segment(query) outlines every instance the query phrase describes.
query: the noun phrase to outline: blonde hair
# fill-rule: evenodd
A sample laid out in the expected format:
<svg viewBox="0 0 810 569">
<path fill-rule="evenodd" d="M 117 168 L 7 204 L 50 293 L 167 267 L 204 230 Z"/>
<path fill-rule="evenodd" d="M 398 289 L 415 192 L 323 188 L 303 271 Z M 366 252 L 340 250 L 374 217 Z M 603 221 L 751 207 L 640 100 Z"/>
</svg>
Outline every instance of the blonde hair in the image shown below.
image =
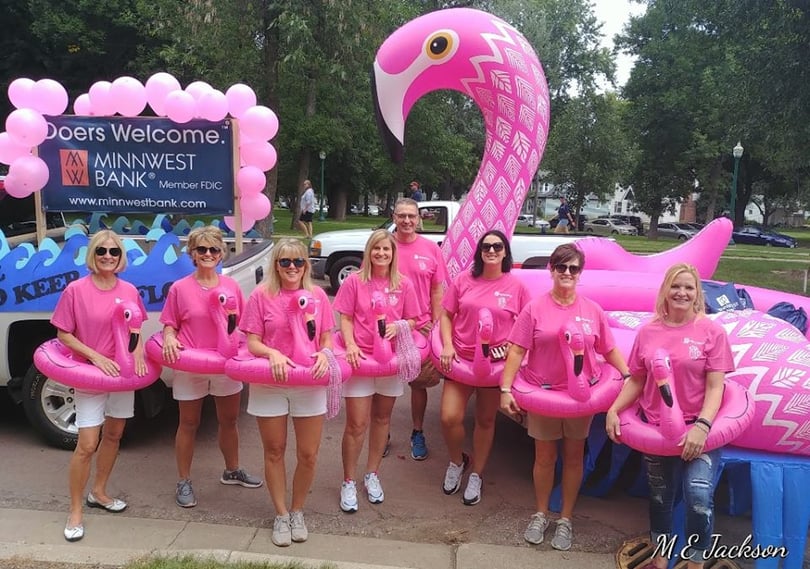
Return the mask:
<svg viewBox="0 0 810 569">
<path fill-rule="evenodd" d="M 705 303 L 704 296 L 701 284 L 701 280 L 696 268 L 692 265 L 687 263 L 679 263 L 672 266 L 667 270 L 657 296 L 655 310 L 657 319 L 663 320 L 667 315 L 667 301 L 668 293 L 677 277 L 684 273 L 691 275 L 695 281 L 696 291 L 693 309 L 697 316 L 705 314 Z"/>
<path fill-rule="evenodd" d="M 267 289 L 273 296 L 277 295 L 281 289 L 281 280 L 278 271 L 277 261 L 283 257 L 296 258 L 300 257 L 304 259 L 303 273 L 300 288 L 310 291 L 314 289 L 311 278 L 311 267 L 308 258 L 308 250 L 300 240 L 292 238 L 282 238 L 274 245 L 269 263 L 268 274 L 265 283 Z"/>
<path fill-rule="evenodd" d="M 371 280 L 372 274 L 371 252 L 374 247 L 383 240 L 388 240 L 392 248 L 391 262 L 389 266 L 388 279 L 389 277 L 389 289 L 394 290 L 399 288 L 401 280 L 401 275 L 398 270 L 398 259 L 396 239 L 385 229 L 377 229 L 371 235 L 368 240 L 364 251 L 363 260 L 359 273 L 359 277 L 362 282 L 366 283 Z"/>
<path fill-rule="evenodd" d="M 224 259 L 227 251 L 222 231 L 217 227 L 209 225 L 192 230 L 188 235 L 187 244 L 187 253 L 192 259 L 194 266 L 198 266 L 196 260 L 193 254 L 196 247 L 206 243 L 209 246 L 215 246 L 221 249 L 222 253 L 222 259 Z"/>
<path fill-rule="evenodd" d="M 86 265 L 90 272 L 94 274 L 98 272 L 98 267 L 96 261 L 96 256 L 95 252 L 96 248 L 109 239 L 115 243 L 115 247 L 121 249 L 121 254 L 118 259 L 118 263 L 114 272 L 119 273 L 125 270 L 127 266 L 127 260 L 126 251 L 120 236 L 111 230 L 105 229 L 94 234 L 91 238 L 87 246 L 86 259 Z"/>
</svg>

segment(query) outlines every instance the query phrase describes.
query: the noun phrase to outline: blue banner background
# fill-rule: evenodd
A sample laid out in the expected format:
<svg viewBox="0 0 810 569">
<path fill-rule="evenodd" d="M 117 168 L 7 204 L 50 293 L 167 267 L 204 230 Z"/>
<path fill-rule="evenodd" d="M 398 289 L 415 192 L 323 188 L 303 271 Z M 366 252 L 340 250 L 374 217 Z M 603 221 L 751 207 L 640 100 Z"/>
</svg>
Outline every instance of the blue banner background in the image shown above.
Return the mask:
<svg viewBox="0 0 810 569">
<path fill-rule="evenodd" d="M 57 116 L 48 118 L 48 138 L 39 147 L 39 155 L 49 167 L 50 180 L 42 191 L 43 205 L 46 210 L 65 211 L 126 213 L 135 212 L 201 214 L 233 214 L 234 178 L 233 150 L 234 138 L 230 119 L 215 123 L 199 120 L 180 125 L 163 118 L 145 118 Z"/>
</svg>

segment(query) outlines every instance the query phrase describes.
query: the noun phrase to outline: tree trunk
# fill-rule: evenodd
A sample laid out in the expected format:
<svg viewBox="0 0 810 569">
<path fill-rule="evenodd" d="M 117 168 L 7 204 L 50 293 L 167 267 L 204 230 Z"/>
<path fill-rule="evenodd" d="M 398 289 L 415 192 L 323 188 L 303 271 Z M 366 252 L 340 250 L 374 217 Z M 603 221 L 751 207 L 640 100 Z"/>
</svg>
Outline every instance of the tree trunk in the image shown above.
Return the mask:
<svg viewBox="0 0 810 569">
<path fill-rule="evenodd" d="M 293 214 L 291 219 L 290 230 L 295 229 L 298 208 L 298 204 L 303 193 L 303 182 L 310 177 L 311 150 L 307 148 L 302 148 L 299 153 L 298 162 L 297 188 L 295 210 L 291 203 L 290 207 Z M 310 78 L 308 84 L 305 113 L 306 119 L 310 119 L 315 115 L 316 109 L 316 91 L 317 87 L 315 78 Z M 320 188 L 321 193 L 324 190 Z"/>
<path fill-rule="evenodd" d="M 265 32 L 265 39 L 262 52 L 263 66 L 265 71 L 264 82 L 260 87 L 260 92 L 268 103 L 269 107 L 277 111 L 279 107 L 279 98 L 276 89 L 278 82 L 278 59 L 279 47 L 278 26 L 276 22 L 281 13 L 278 4 L 269 0 L 264 0 L 261 8 L 262 12 L 263 28 Z M 277 165 L 266 174 L 266 186 L 264 191 L 270 200 L 270 204 L 275 204 L 275 198 L 277 191 L 278 167 Z M 274 233 L 273 215 L 272 210 L 270 215 L 263 220 L 259 220 L 256 224 L 257 231 L 265 238 L 269 238 Z"/>
</svg>

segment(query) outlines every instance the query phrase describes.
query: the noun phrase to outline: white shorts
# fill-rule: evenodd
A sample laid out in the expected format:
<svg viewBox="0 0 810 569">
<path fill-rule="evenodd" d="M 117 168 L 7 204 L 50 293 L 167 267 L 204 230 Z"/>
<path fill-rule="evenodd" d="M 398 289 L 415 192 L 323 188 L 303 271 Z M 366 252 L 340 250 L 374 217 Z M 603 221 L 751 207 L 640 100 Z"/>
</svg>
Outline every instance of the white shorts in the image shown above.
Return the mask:
<svg viewBox="0 0 810 569">
<path fill-rule="evenodd" d="M 375 394 L 392 397 L 398 397 L 404 394 L 404 384 L 397 376 L 392 377 L 373 378 L 363 377 L 352 377 L 343 384 L 343 397 L 350 398 L 371 396 Z"/>
<path fill-rule="evenodd" d="M 311 417 L 325 414 L 327 410 L 327 395 L 325 386 L 301 387 L 280 387 L 254 383 L 249 385 L 249 395 L 247 409 L 248 414 L 258 417 L 276 417 L 288 415 L 295 417 Z"/>
<path fill-rule="evenodd" d="M 127 419 L 134 416 L 134 391 L 112 392 L 94 392 L 83 391 L 76 389 L 74 395 L 74 399 L 76 414 L 76 428 L 88 428 L 102 425 L 106 416 L 114 418 Z"/>
<path fill-rule="evenodd" d="M 198 374 L 181 371 L 175 371 L 172 387 L 174 400 L 185 401 L 202 399 L 207 395 L 222 397 L 233 395 L 242 391 L 243 383 L 232 379 L 223 374 Z"/>
</svg>

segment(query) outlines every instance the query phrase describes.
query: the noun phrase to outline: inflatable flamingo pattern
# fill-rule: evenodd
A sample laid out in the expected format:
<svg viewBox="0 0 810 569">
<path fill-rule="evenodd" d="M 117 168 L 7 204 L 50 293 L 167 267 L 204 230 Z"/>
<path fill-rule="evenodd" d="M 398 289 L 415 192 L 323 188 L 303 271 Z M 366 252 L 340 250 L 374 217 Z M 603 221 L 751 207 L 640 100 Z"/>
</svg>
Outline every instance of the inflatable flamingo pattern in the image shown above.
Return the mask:
<svg viewBox="0 0 810 569">
<path fill-rule="evenodd" d="M 536 54 L 526 39 L 510 25 L 495 16 L 474 9 L 456 8 L 429 13 L 406 24 L 393 33 L 381 46 L 374 62 L 375 104 L 379 127 L 394 159 L 399 160 L 403 157 L 405 121 L 410 110 L 420 97 L 433 90 L 450 89 L 462 92 L 472 98 L 481 110 L 486 128 L 486 141 L 482 164 L 457 218 L 450 227 L 442 248 L 451 279 L 471 264 L 478 238 L 488 229 L 498 229 L 511 236 L 532 179 L 539 165 L 547 139 L 549 120 L 549 95 L 545 76 Z"/>
<path fill-rule="evenodd" d="M 104 392 L 129 391 L 143 388 L 154 382 L 160 375 L 160 366 L 146 359 L 147 373 L 143 376 L 138 376 L 135 372 L 135 363 L 132 354 L 139 340 L 143 316 L 137 304 L 124 301 L 117 306 L 112 317 L 115 351 L 114 361 L 120 366 L 119 376 L 109 376 L 97 367 L 87 362 L 75 358 L 74 353 L 55 338 L 45 342 L 34 352 L 34 362 L 39 371 L 58 382 L 78 389 Z"/>
</svg>

